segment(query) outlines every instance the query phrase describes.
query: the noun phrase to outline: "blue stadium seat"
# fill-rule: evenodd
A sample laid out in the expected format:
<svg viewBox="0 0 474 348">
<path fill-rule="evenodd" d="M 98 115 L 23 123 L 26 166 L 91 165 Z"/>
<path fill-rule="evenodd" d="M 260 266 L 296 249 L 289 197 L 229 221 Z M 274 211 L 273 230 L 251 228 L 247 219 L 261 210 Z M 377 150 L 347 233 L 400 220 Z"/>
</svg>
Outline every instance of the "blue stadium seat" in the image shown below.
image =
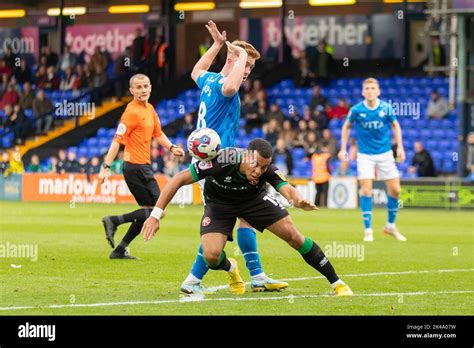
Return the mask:
<svg viewBox="0 0 474 348">
<path fill-rule="evenodd" d="M 92 137 L 87 140 L 87 146 L 90 147 L 94 147 L 98 146 L 99 141 L 98 140 L 96 137 Z"/>
<path fill-rule="evenodd" d="M 456 170 L 456 166 L 455 162 L 451 161 L 444 161 L 443 166 L 443 172 L 446 173 L 454 173 Z"/>
<path fill-rule="evenodd" d="M 97 133 L 97 135 L 99 138 L 102 137 L 106 137 L 108 134 L 108 129 L 106 128 L 100 128 Z"/>
<path fill-rule="evenodd" d="M 73 152 L 77 154 L 78 152 L 78 148 L 76 146 L 73 146 L 69 147 L 67 152 Z"/>
</svg>

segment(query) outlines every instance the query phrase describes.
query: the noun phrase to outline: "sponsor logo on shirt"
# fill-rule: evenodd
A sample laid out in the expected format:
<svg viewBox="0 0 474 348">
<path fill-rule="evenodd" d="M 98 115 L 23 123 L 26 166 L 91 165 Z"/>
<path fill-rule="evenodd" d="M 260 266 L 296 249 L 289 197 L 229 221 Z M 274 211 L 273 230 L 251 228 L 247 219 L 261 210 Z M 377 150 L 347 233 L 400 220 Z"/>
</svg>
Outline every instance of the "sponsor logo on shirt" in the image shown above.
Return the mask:
<svg viewBox="0 0 474 348">
<path fill-rule="evenodd" d="M 213 163 L 210 161 L 200 161 L 198 165 L 198 167 L 202 170 L 204 170 L 209 169 L 213 167 Z"/>
<path fill-rule="evenodd" d="M 385 115 L 385 113 L 382 109 L 379 113 L 380 118 L 381 117 L 384 117 Z"/>
<path fill-rule="evenodd" d="M 365 118 L 366 116 L 366 114 L 364 113 L 360 113 L 360 116 Z"/>
<path fill-rule="evenodd" d="M 379 121 L 369 121 L 367 122 L 361 122 L 362 127 L 366 129 L 379 129 L 383 128 L 384 124 L 383 122 Z"/>
<path fill-rule="evenodd" d="M 227 176 L 224 181 L 226 183 L 230 183 L 232 179 L 232 177 L 231 176 Z"/>
</svg>

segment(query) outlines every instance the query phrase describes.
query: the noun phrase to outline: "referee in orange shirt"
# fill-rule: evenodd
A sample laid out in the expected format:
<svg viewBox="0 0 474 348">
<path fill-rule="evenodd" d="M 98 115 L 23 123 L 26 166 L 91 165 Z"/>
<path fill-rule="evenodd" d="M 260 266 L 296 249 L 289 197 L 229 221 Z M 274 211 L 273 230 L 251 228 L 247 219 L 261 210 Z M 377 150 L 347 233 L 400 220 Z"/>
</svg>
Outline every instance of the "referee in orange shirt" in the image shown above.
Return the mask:
<svg viewBox="0 0 474 348">
<path fill-rule="evenodd" d="M 102 219 L 105 230 L 107 240 L 113 249 L 109 259 L 137 259 L 129 254 L 125 249 L 140 232 L 143 224 L 150 214 L 160 194 L 160 190 L 151 167 L 150 152 L 152 138 L 156 139 L 158 144 L 169 150 L 176 156 L 185 156 L 184 150 L 171 143 L 167 136 L 162 132 L 158 116 L 153 107 L 148 101 L 152 88 L 149 78 L 142 74 L 136 74 L 130 78 L 129 84 L 133 100 L 127 106 L 123 114 L 111 145 L 103 163 L 99 175 L 101 185 L 110 175 L 110 166 L 117 155 L 121 143 L 125 146 L 124 155 L 123 174 L 127 185 L 141 209 L 126 214 L 115 216 L 107 216 Z M 120 224 L 132 222 L 130 227 L 119 245 L 115 248 L 114 236 L 117 228 Z"/>
</svg>

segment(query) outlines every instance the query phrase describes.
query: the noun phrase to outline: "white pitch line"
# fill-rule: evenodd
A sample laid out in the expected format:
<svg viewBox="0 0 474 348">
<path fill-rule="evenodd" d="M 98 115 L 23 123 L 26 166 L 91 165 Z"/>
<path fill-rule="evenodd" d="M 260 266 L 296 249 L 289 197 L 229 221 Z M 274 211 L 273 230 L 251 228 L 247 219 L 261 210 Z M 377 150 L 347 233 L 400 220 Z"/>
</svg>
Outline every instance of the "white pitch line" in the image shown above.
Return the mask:
<svg viewBox="0 0 474 348">
<path fill-rule="evenodd" d="M 418 274 L 437 273 L 441 273 L 464 272 L 470 272 L 474 271 L 474 269 L 450 269 L 446 270 L 432 270 L 410 271 L 388 272 L 369 273 L 361 274 L 351 274 L 341 275 L 341 278 L 350 277 L 369 277 L 374 276 L 395 275 Z M 324 279 L 324 276 L 317 276 L 313 277 L 290 278 L 280 279 L 283 281 L 300 281 L 309 280 Z M 216 291 L 228 288 L 228 285 L 220 285 L 222 286 L 209 287 L 208 290 L 211 291 Z M 246 282 L 245 284 L 250 284 L 250 282 Z"/>
<path fill-rule="evenodd" d="M 226 301 L 235 301 L 239 302 L 246 301 L 288 300 L 313 298 L 336 297 L 331 294 L 319 294 L 315 295 L 293 295 L 264 297 L 249 297 L 245 298 L 231 297 L 222 298 L 204 297 L 198 297 L 194 299 L 187 297 L 183 299 L 175 300 L 140 301 L 116 302 L 93 303 L 89 304 L 74 304 L 60 305 L 34 306 L 6 307 L 0 307 L 0 311 L 13 310 L 39 309 L 75 308 L 115 306 L 134 305 L 148 305 L 159 304 L 178 303 L 201 302 Z M 459 290 L 457 291 L 436 291 L 432 292 L 428 291 L 389 293 L 362 293 L 354 294 L 354 297 L 374 297 L 405 296 L 439 295 L 444 294 L 459 294 L 474 293 L 474 290 Z"/>
</svg>

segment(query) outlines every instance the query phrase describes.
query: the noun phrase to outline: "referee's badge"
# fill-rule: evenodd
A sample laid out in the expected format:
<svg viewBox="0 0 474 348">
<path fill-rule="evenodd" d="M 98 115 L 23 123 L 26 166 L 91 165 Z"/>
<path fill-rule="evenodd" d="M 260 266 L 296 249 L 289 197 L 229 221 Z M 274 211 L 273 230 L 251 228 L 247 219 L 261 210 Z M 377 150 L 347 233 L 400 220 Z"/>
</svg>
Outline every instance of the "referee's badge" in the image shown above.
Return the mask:
<svg viewBox="0 0 474 348">
<path fill-rule="evenodd" d="M 211 222 L 211 219 L 208 217 L 204 217 L 202 221 L 202 225 L 203 227 L 207 227 Z"/>
<path fill-rule="evenodd" d="M 119 135 L 124 135 L 126 132 L 126 125 L 124 123 L 120 123 L 117 129 L 116 134 Z"/>
</svg>

